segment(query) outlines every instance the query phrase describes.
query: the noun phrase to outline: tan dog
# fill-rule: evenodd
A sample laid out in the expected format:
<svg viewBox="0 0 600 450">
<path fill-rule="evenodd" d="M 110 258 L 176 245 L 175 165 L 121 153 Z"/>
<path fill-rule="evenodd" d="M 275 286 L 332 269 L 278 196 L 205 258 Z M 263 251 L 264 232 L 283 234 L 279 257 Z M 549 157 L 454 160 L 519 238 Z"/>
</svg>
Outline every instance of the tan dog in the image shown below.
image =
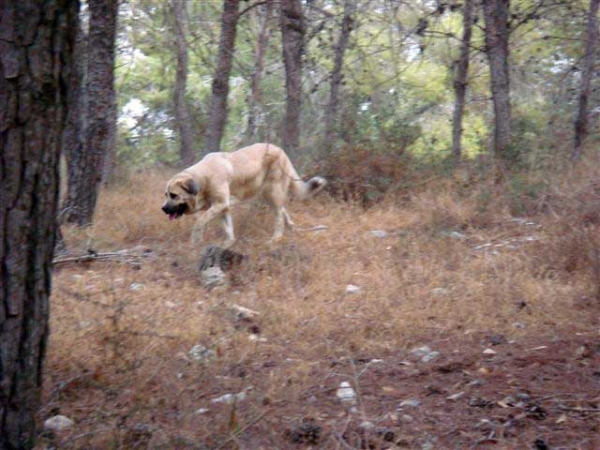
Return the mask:
<svg viewBox="0 0 600 450">
<path fill-rule="evenodd" d="M 230 207 L 233 203 L 247 200 L 260 195 L 269 203 L 274 215 L 275 223 L 272 241 L 277 241 L 283 237 L 284 225 L 293 228 L 294 224 L 283 206 L 290 192 L 295 198 L 303 198 L 322 189 L 327 184 L 323 177 L 315 177 L 306 182 L 301 180 L 285 152 L 274 144 L 260 143 L 243 148 L 231 153 L 221 152 L 208 154 L 198 163 L 175 175 L 167 184 L 165 196 L 166 200 L 161 209 L 173 220 L 185 214 L 193 214 L 199 211 L 206 211 L 197 219 L 192 232 L 192 240 L 195 244 L 201 239 L 202 233 L 209 222 L 219 217 L 226 236 L 225 247 L 231 246 L 235 239 Z"/>
</svg>

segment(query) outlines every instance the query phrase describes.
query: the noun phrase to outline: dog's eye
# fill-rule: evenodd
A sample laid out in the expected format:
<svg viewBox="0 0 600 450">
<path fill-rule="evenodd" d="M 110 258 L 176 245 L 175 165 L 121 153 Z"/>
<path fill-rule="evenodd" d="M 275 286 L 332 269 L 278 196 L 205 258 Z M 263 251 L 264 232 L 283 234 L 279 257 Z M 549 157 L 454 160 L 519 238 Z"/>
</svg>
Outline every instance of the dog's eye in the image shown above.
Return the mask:
<svg viewBox="0 0 600 450">
<path fill-rule="evenodd" d="M 173 193 L 172 193 L 168 195 L 171 197 L 169 198 L 173 199 L 177 199 L 178 197 L 179 196 Z"/>
</svg>

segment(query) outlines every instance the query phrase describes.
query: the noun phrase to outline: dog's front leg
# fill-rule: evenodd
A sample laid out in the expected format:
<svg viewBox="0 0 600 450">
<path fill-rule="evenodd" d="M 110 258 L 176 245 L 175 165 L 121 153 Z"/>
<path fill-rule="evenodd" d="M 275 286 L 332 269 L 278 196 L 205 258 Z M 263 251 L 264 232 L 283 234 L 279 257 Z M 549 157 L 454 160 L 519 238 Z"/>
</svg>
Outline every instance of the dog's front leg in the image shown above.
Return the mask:
<svg viewBox="0 0 600 450">
<path fill-rule="evenodd" d="M 225 203 L 213 203 L 209 209 L 197 219 L 193 227 L 191 240 L 193 245 L 197 245 L 201 242 L 203 235 L 205 229 L 210 222 L 216 218 L 224 214 L 229 214 L 229 205 Z"/>
</svg>

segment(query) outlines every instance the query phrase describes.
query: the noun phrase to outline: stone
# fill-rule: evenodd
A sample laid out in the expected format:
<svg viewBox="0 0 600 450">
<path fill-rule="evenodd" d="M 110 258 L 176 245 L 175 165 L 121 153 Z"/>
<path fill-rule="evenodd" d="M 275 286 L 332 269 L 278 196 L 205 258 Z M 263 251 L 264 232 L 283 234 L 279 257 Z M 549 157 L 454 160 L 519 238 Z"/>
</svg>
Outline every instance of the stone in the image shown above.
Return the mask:
<svg viewBox="0 0 600 450">
<path fill-rule="evenodd" d="M 356 404 L 357 400 L 356 392 L 354 390 L 351 386 L 349 382 L 341 382 L 339 387 L 336 392 L 336 395 L 342 402 L 352 404 Z"/>
<path fill-rule="evenodd" d="M 436 359 L 440 356 L 440 352 L 436 351 L 433 351 L 425 355 L 421 358 L 421 362 L 426 363 L 430 362 Z"/>
<path fill-rule="evenodd" d="M 358 286 L 350 284 L 348 284 L 345 289 L 345 292 L 348 294 L 356 294 L 360 292 L 360 288 Z"/>
<path fill-rule="evenodd" d="M 220 267 L 216 266 L 217 267 L 211 267 L 200 272 L 201 281 L 202 285 L 206 288 L 210 289 L 219 286 L 224 286 L 227 282 L 225 274 Z"/>
<path fill-rule="evenodd" d="M 198 362 L 205 363 L 215 360 L 215 353 L 211 350 L 202 345 L 199 344 L 194 346 L 189 350 L 188 355 L 191 359 Z"/>
<path fill-rule="evenodd" d="M 421 403 L 420 402 L 419 400 L 415 399 L 409 399 L 403 401 L 399 404 L 399 408 L 410 407 L 419 407 Z"/>
<path fill-rule="evenodd" d="M 44 423 L 44 430 L 57 433 L 57 432 L 61 432 L 69 429 L 73 427 L 74 421 L 63 415 L 57 415 L 47 419 Z"/>
</svg>

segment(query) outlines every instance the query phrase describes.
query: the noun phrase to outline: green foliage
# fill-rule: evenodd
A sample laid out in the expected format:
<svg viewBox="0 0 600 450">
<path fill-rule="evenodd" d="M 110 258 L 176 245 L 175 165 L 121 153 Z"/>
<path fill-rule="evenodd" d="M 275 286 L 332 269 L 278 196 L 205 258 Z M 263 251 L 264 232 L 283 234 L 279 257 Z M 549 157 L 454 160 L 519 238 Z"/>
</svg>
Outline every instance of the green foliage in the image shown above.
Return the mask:
<svg viewBox="0 0 600 450">
<path fill-rule="evenodd" d="M 433 3 L 428 1 L 390 2 L 379 0 L 357 3 L 357 13 L 345 59 L 336 138 L 333 143 L 325 135 L 334 47 L 339 35 L 343 1 L 314 0 L 305 10 L 307 21 L 307 37 L 304 72 L 301 145 L 309 159 L 323 154 L 323 149 L 359 146 L 377 151 L 391 149 L 410 154 L 421 161 L 440 161 L 450 156 L 454 71 L 462 33 L 462 2 Z M 539 0 L 517 0 L 511 3 L 511 81 L 513 116 L 513 144 L 506 162 L 518 168 L 537 167 L 554 159 L 569 140 L 577 98 L 579 74 L 577 64 L 582 55 L 587 6 L 583 0 L 553 2 L 550 6 L 539 8 Z M 176 164 L 178 143 L 173 111 L 173 88 L 175 76 L 175 57 L 172 13 L 168 2 L 150 0 L 143 2 L 127 2 L 121 8 L 117 80 L 120 117 L 118 153 L 122 165 Z M 187 94 L 193 122 L 198 155 L 202 153 L 220 26 L 221 2 L 186 2 L 189 25 L 189 72 Z M 250 80 L 255 67 L 255 47 L 263 16 L 263 6 L 256 6 L 240 17 L 233 72 L 230 81 L 229 116 L 222 147 L 227 150 L 246 144 Z M 487 59 L 483 51 L 483 19 L 477 15 L 474 29 L 463 135 L 463 156 L 470 159 L 489 152 L 490 135 L 493 131 Z M 259 107 L 257 139 L 280 143 L 280 129 L 285 107 L 285 90 L 278 17 L 274 13 L 261 83 L 262 97 Z"/>
</svg>

